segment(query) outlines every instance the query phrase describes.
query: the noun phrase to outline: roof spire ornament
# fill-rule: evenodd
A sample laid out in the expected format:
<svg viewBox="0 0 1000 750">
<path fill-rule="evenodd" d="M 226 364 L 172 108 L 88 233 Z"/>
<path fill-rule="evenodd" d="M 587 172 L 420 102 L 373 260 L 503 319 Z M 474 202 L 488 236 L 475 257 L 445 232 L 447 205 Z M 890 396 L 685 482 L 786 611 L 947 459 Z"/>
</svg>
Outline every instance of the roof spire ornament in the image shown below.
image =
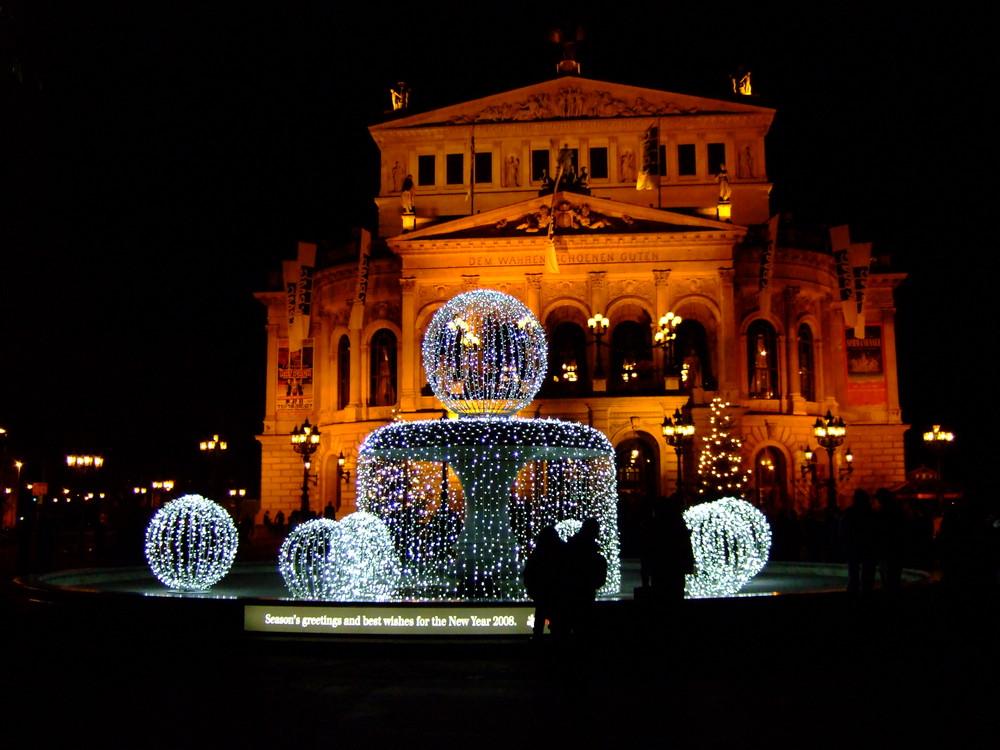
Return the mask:
<svg viewBox="0 0 1000 750">
<path fill-rule="evenodd" d="M 561 75 L 580 75 L 580 65 L 576 60 L 576 45 L 585 38 L 583 26 L 567 27 L 553 29 L 549 34 L 549 41 L 562 46 L 563 50 L 563 58 L 557 65 L 557 73 Z"/>
</svg>

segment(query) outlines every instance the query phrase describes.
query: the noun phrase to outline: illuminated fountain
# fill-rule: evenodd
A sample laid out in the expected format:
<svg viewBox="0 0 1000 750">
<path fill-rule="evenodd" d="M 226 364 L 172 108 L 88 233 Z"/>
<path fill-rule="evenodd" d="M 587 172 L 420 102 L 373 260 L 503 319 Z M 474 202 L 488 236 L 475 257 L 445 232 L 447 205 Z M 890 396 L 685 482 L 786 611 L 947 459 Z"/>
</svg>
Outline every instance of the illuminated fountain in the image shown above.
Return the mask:
<svg viewBox="0 0 1000 750">
<path fill-rule="evenodd" d="M 513 416 L 530 404 L 547 374 L 547 345 L 541 324 L 521 302 L 494 290 L 476 290 L 457 296 L 436 312 L 423 340 L 423 362 L 429 383 L 440 402 L 459 418 L 392 423 L 372 432 L 358 450 L 358 509 L 381 518 L 389 529 L 404 572 L 396 596 L 414 598 L 523 599 L 520 571 L 536 534 L 548 525 L 594 517 L 600 522 L 599 545 L 608 562 L 608 580 L 601 592 L 618 593 L 621 579 L 616 514 L 616 487 L 612 445 L 602 433 L 585 425 L 551 419 L 524 419 Z"/>
</svg>

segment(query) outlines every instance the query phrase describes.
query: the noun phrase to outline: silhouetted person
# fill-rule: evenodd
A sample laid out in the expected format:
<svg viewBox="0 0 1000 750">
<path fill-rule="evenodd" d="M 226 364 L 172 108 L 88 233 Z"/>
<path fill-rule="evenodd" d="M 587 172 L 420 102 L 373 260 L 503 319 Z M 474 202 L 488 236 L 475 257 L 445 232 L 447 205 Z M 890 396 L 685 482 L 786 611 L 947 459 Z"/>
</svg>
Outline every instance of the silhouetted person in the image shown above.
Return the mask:
<svg viewBox="0 0 1000 750">
<path fill-rule="evenodd" d="M 336 512 L 332 502 L 328 502 L 324 509 L 323 517 L 331 520 L 335 519 Z"/>
<path fill-rule="evenodd" d="M 877 521 L 878 564 L 884 591 L 889 595 L 895 595 L 900 591 L 902 567 L 910 532 L 909 527 L 909 519 L 892 494 L 886 488 L 881 488 L 874 493 L 878 504 Z"/>
<path fill-rule="evenodd" d="M 285 517 L 283 511 L 279 510 L 275 517 L 274 527 L 275 531 L 279 536 L 283 536 L 285 531 Z"/>
<path fill-rule="evenodd" d="M 565 591 L 566 595 L 565 618 L 567 635 L 572 635 L 587 630 L 597 590 L 605 583 L 607 574 L 607 562 L 601 553 L 597 541 L 600 529 L 598 521 L 594 518 L 588 518 L 583 523 L 580 529 L 566 544 L 566 555 L 567 567 Z"/>
<path fill-rule="evenodd" d="M 687 574 L 693 573 L 695 561 L 691 543 L 691 535 L 683 517 L 684 508 L 680 496 L 675 494 L 668 498 L 660 496 L 654 504 L 652 522 L 648 525 L 649 531 L 645 536 L 641 564 L 642 585 L 658 600 L 674 602 L 683 600 Z"/>
<path fill-rule="evenodd" d="M 841 520 L 841 531 L 848 563 L 848 593 L 854 597 L 867 598 L 871 594 L 874 584 L 876 557 L 876 522 L 875 513 L 871 506 L 869 495 L 865 490 L 857 489 L 854 493 L 852 505 L 845 511 Z"/>
<path fill-rule="evenodd" d="M 534 548 L 528 557 L 524 569 L 523 576 L 525 587 L 529 596 L 535 604 L 535 617 L 533 627 L 533 637 L 540 638 L 543 634 L 546 621 L 549 620 L 550 632 L 555 636 L 563 636 L 563 602 L 565 595 L 565 584 L 567 553 L 566 546 L 553 525 L 543 529 L 536 538 Z"/>
</svg>

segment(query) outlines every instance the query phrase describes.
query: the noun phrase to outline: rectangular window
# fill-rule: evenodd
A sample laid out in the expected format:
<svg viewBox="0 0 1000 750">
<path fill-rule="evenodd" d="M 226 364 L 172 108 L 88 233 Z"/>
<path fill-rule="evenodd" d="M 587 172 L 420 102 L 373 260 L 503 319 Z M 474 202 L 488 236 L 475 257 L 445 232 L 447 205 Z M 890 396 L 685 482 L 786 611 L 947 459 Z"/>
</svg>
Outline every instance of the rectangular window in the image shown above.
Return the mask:
<svg viewBox="0 0 1000 750">
<path fill-rule="evenodd" d="M 726 164 L 726 152 L 724 143 L 708 143 L 708 173 L 711 175 L 717 175 L 721 171 L 720 167 Z"/>
<path fill-rule="evenodd" d="M 446 154 L 446 184 L 452 185 L 464 183 L 464 155 L 460 153 L 458 154 Z"/>
<path fill-rule="evenodd" d="M 659 173 L 661 177 L 667 177 L 667 149 L 666 145 L 661 143 L 658 148 L 659 168 L 660 172 Z"/>
<path fill-rule="evenodd" d="M 435 173 L 435 155 L 431 154 L 429 155 L 418 155 L 418 185 L 434 185 L 436 180 Z"/>
<path fill-rule="evenodd" d="M 492 166 L 492 152 L 475 153 L 475 181 L 477 184 L 482 183 L 493 183 Z"/>
<path fill-rule="evenodd" d="M 697 174 L 695 144 L 681 144 L 677 146 L 678 164 L 678 174 L 681 176 L 689 176 Z"/>
<path fill-rule="evenodd" d="M 608 178 L 608 149 L 605 147 L 595 147 L 589 149 L 589 160 L 590 166 L 589 173 L 591 178 L 598 179 L 604 179 Z"/>
<path fill-rule="evenodd" d="M 549 170 L 550 151 L 546 150 L 532 150 L 531 155 L 531 180 L 537 182 L 543 180 L 543 173 L 547 174 L 551 177 Z"/>
</svg>

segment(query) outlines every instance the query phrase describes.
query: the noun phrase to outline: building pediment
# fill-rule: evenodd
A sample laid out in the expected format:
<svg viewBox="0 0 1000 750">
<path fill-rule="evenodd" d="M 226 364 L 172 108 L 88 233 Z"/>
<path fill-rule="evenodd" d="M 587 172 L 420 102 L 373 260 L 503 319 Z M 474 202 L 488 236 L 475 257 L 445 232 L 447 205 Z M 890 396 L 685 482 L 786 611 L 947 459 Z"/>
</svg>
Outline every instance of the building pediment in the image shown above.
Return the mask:
<svg viewBox="0 0 1000 750">
<path fill-rule="evenodd" d="M 436 125 L 455 125 L 479 123 L 525 122 L 551 120 L 716 115 L 720 114 L 773 115 L 773 110 L 747 104 L 686 95 L 571 76 L 559 78 L 522 88 L 398 119 L 372 126 L 371 130 L 398 129 Z"/>
<path fill-rule="evenodd" d="M 390 238 L 389 245 L 398 250 L 413 244 L 429 241 L 511 239 L 557 236 L 658 235 L 674 235 L 692 239 L 695 235 L 737 237 L 746 233 L 745 227 L 704 217 L 646 207 L 567 191 L 526 200 L 490 211 L 450 220 Z"/>
</svg>

